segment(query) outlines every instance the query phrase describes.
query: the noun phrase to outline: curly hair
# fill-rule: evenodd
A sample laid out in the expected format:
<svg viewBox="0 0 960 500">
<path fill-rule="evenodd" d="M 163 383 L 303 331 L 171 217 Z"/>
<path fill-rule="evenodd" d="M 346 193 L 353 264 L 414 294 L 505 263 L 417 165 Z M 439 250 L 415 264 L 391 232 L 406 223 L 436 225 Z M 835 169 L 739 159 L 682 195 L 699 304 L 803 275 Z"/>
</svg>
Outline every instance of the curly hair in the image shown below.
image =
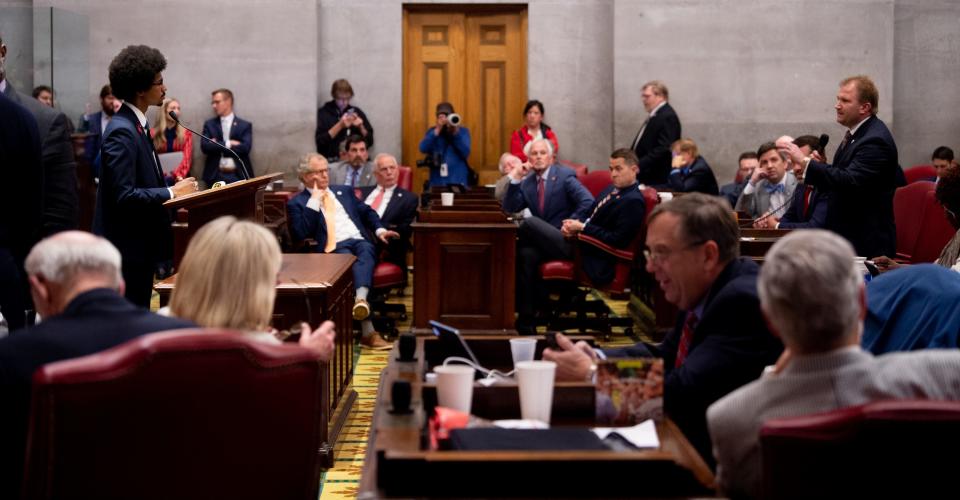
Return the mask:
<svg viewBox="0 0 960 500">
<path fill-rule="evenodd" d="M 125 48 L 114 58 L 109 67 L 109 81 L 115 96 L 126 101 L 134 100 L 137 92 L 148 90 L 153 85 L 155 76 L 166 68 L 166 59 L 160 51 L 154 48 L 143 45 L 132 45 Z"/>
</svg>

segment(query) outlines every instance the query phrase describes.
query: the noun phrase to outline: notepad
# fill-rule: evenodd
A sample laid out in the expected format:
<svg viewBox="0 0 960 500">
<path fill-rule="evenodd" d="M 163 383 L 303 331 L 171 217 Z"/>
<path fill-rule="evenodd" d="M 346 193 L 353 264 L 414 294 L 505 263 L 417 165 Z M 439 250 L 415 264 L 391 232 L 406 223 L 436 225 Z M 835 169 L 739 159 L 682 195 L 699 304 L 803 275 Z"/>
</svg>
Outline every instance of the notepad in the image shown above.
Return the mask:
<svg viewBox="0 0 960 500">
<path fill-rule="evenodd" d="M 653 420 L 648 420 L 631 427 L 597 427 L 592 430 L 602 441 L 612 434 L 616 434 L 638 448 L 645 449 L 660 447 L 658 435 Z"/>
</svg>

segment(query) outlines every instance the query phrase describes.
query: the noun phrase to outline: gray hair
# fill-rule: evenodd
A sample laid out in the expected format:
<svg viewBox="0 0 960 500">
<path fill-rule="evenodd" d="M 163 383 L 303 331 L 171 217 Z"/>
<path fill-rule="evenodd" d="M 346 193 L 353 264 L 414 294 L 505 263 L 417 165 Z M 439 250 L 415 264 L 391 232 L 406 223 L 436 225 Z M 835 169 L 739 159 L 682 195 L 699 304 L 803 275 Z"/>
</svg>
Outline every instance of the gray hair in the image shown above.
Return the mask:
<svg viewBox="0 0 960 500">
<path fill-rule="evenodd" d="M 678 234 L 684 243 L 690 245 L 713 241 L 717 244 L 720 263 L 724 264 L 739 257 L 739 244 L 740 232 L 738 224 L 727 201 L 719 197 L 698 193 L 688 193 L 670 201 L 658 204 L 651 213 L 647 222 L 648 226 L 663 213 L 671 213 L 680 218 Z"/>
<path fill-rule="evenodd" d="M 854 332 L 859 333 L 860 309 L 858 295 L 863 278 L 855 269 L 853 248 L 845 239 L 831 232 L 823 230 L 803 230 L 790 233 L 775 244 L 767 253 L 759 276 L 758 289 L 762 309 L 783 339 L 805 353 L 825 352 L 839 346 Z"/>
<path fill-rule="evenodd" d="M 315 152 L 310 153 L 302 157 L 298 165 L 298 176 L 301 177 L 305 174 L 310 173 L 310 164 L 311 160 L 316 159 L 324 160 L 322 162 L 327 163 L 326 158 Z"/>
<path fill-rule="evenodd" d="M 536 139 L 531 141 L 524 146 L 523 151 L 524 149 L 524 154 L 529 156 L 529 152 L 535 143 L 540 142 L 545 142 L 549 155 L 552 156 L 554 155 L 554 150 L 553 145 L 549 139 L 545 138 Z"/>
<path fill-rule="evenodd" d="M 394 155 L 387 153 L 380 153 L 375 156 L 374 161 L 374 165 L 379 168 L 379 163 L 381 159 L 390 158 L 399 166 L 399 162 Z"/>
<path fill-rule="evenodd" d="M 111 287 L 118 288 L 121 282 L 121 254 L 107 239 L 80 231 L 67 231 L 56 234 L 41 241 L 33 247 L 25 261 L 25 268 L 28 274 L 42 276 L 45 280 L 65 285 L 71 283 L 75 276 L 82 273 L 96 274 L 108 280 Z"/>
<path fill-rule="evenodd" d="M 512 154 L 508 152 L 501 154 L 498 162 L 498 166 L 500 174 L 505 174 L 504 167 L 507 161 L 511 158 L 515 158 L 520 159 Z"/>
</svg>

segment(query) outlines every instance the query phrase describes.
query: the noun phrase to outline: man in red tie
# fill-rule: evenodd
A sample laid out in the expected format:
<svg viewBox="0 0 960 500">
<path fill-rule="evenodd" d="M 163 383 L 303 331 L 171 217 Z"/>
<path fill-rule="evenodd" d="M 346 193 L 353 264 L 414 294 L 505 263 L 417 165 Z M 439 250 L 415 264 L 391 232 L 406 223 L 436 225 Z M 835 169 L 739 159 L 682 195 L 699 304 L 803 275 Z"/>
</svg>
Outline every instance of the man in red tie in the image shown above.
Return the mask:
<svg viewBox="0 0 960 500">
<path fill-rule="evenodd" d="M 416 216 L 419 202 L 417 195 L 398 186 L 399 168 L 396 158 L 391 154 L 381 153 L 375 157 L 373 173 L 376 180 L 376 185 L 361 188 L 361 199 L 377 213 L 383 226 L 389 230 L 396 231 L 400 236 L 387 244 L 385 261 L 393 263 L 406 270 L 406 254 L 410 247 L 410 240 L 412 233 L 411 226 Z"/>
<path fill-rule="evenodd" d="M 664 411 L 681 429 L 709 465 L 713 462 L 705 418 L 706 408 L 715 400 L 759 376 L 764 367 L 775 362 L 783 348 L 779 340 L 770 334 L 761 314 L 757 292 L 758 266 L 748 258 L 739 257 L 739 229 L 728 204 L 722 198 L 696 193 L 691 193 L 657 206 L 649 217 L 645 252 L 646 270 L 655 277 L 669 302 L 681 309 L 674 330 L 659 344 L 641 343 L 625 348 L 596 351 L 584 343 L 574 344 L 563 335 L 556 336 L 560 349 L 544 351 L 543 358 L 557 362 L 557 377 L 561 380 L 584 380 L 592 378 L 598 358 L 629 357 L 655 357 L 665 359 Z"/>
</svg>

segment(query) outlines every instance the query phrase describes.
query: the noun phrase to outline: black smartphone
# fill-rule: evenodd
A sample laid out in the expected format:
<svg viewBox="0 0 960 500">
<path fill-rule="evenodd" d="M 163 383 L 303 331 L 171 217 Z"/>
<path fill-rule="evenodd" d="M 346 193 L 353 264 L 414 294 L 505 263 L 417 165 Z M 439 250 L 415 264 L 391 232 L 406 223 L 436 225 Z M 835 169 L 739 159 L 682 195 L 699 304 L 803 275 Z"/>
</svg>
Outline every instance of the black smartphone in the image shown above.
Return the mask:
<svg viewBox="0 0 960 500">
<path fill-rule="evenodd" d="M 557 332 L 549 331 L 545 333 L 545 338 L 547 347 L 554 350 L 562 350 L 558 344 L 556 338 Z"/>
<path fill-rule="evenodd" d="M 865 260 L 864 263 L 872 278 L 878 276 L 880 273 L 878 268 L 874 262 L 870 260 Z"/>
</svg>

